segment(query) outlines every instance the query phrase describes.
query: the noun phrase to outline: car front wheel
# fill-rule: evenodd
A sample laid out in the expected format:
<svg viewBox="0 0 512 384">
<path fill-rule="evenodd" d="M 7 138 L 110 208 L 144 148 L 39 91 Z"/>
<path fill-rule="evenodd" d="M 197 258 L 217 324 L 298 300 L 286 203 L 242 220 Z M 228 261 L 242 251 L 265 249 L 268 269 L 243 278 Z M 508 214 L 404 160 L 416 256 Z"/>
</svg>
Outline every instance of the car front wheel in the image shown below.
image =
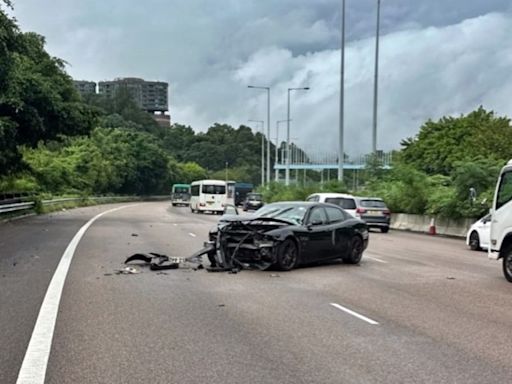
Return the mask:
<svg viewBox="0 0 512 384">
<path fill-rule="evenodd" d="M 512 283 L 512 246 L 509 246 L 505 253 L 503 257 L 503 272 L 505 277 L 508 281 Z"/>
<path fill-rule="evenodd" d="M 469 242 L 470 249 L 475 251 L 480 249 L 479 235 L 478 234 L 476 231 L 472 231 L 470 235 Z"/>
<path fill-rule="evenodd" d="M 277 256 L 277 266 L 280 270 L 287 271 L 291 270 L 297 265 L 298 261 L 298 248 L 296 244 L 292 239 L 288 238 L 279 246 Z"/>
<path fill-rule="evenodd" d="M 345 263 L 352 264 L 358 264 L 361 260 L 364 248 L 363 240 L 360 236 L 356 236 L 352 238 L 351 245 L 347 255 L 342 258 Z"/>
<path fill-rule="evenodd" d="M 388 233 L 389 231 L 389 227 L 381 227 L 380 229 L 382 233 Z"/>
</svg>

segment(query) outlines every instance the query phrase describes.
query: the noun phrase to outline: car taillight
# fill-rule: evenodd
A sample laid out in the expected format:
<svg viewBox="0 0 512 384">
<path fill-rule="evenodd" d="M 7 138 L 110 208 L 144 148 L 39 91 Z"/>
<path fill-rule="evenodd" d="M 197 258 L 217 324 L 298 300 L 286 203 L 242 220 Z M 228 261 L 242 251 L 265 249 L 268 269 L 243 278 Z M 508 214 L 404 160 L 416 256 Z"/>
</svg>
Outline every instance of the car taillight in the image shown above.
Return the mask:
<svg viewBox="0 0 512 384">
<path fill-rule="evenodd" d="M 363 208 L 357 208 L 356 210 L 356 214 L 363 214 L 367 212 L 367 210 Z"/>
<path fill-rule="evenodd" d="M 383 213 L 384 215 L 389 216 L 391 214 L 390 210 L 384 210 Z"/>
<path fill-rule="evenodd" d="M 201 203 L 200 202 L 199 206 L 203 207 L 207 205 L 205 203 Z"/>
</svg>

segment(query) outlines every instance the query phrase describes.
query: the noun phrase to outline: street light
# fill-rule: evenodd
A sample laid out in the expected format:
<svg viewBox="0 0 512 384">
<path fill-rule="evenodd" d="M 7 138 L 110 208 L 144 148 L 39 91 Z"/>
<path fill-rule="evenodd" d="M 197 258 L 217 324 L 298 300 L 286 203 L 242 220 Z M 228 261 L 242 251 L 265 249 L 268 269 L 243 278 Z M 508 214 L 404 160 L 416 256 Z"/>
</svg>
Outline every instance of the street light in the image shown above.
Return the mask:
<svg viewBox="0 0 512 384">
<path fill-rule="evenodd" d="M 265 165 L 264 156 L 264 137 L 265 139 L 264 132 L 264 121 L 262 120 L 249 120 L 247 121 L 252 122 L 261 123 L 261 132 L 262 136 L 261 151 L 261 185 L 264 185 L 265 178 L 264 171 L 264 163 Z"/>
<path fill-rule="evenodd" d="M 378 78 L 379 56 L 379 50 L 380 16 L 380 0 L 377 0 L 377 13 L 376 34 L 375 57 L 374 83 L 374 90 L 373 113 L 373 121 L 372 144 L 372 150 L 374 155 L 378 154 L 377 153 L 377 119 L 378 97 Z"/>
<path fill-rule="evenodd" d="M 270 87 L 256 86 L 249 85 L 248 88 L 257 89 L 263 89 L 267 90 L 267 139 L 268 137 L 267 144 L 267 175 L 266 179 L 268 184 L 270 181 Z"/>
<path fill-rule="evenodd" d="M 276 137 L 275 156 L 275 163 L 278 163 L 278 155 L 279 135 L 279 124 L 285 122 L 289 121 L 287 120 L 278 120 L 280 121 L 276 121 Z M 276 167 L 275 174 L 275 181 L 277 182 L 279 178 L 279 171 Z"/>
<path fill-rule="evenodd" d="M 297 90 L 308 90 L 311 88 L 307 87 L 302 87 L 300 88 L 288 88 L 287 111 L 287 131 L 286 154 L 286 166 L 285 181 L 285 185 L 288 186 L 289 185 L 290 173 L 290 154 L 289 150 L 290 142 L 290 91 Z"/>
<path fill-rule="evenodd" d="M 344 153 L 344 77 L 345 55 L 345 0 L 342 0 L 341 31 L 341 52 L 340 75 L 340 96 L 339 103 L 340 101 L 339 110 L 339 139 L 338 162 L 338 180 L 343 181 Z"/>
</svg>

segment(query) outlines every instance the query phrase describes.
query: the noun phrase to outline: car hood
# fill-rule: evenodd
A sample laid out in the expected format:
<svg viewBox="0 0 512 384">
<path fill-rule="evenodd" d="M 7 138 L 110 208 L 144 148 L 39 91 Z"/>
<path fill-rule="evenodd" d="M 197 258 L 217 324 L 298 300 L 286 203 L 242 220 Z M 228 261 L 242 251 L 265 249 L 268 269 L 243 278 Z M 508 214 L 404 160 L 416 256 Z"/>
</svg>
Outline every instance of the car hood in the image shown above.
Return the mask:
<svg viewBox="0 0 512 384">
<path fill-rule="evenodd" d="M 220 222 L 229 223 L 238 222 L 249 223 L 254 222 L 269 223 L 278 223 L 286 225 L 297 225 L 292 221 L 286 220 L 278 218 L 266 217 L 259 217 L 256 215 L 225 215 L 221 217 Z"/>
</svg>

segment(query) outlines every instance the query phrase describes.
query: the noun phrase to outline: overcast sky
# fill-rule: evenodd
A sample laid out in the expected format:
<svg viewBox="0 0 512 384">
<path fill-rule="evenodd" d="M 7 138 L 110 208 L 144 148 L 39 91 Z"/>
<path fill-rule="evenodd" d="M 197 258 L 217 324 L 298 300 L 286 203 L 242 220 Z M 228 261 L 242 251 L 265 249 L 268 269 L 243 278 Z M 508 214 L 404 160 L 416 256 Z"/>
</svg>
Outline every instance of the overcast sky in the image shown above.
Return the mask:
<svg viewBox="0 0 512 384">
<path fill-rule="evenodd" d="M 275 121 L 286 118 L 286 91 L 288 87 L 311 86 L 311 91 L 292 93 L 292 136 L 304 147 L 335 151 L 338 138 L 340 45 L 340 0 L 25 0 L 15 0 L 15 15 L 23 30 L 35 31 L 46 36 L 48 52 L 69 62 L 68 72 L 75 78 L 97 81 L 128 76 L 170 82 L 170 111 L 173 122 L 190 125 L 197 130 L 204 130 L 215 122 L 224 122 L 237 126 L 248 123 L 247 119 L 266 120 L 266 92 L 247 89 L 248 84 L 271 86 L 271 137 L 275 139 Z M 511 0 L 382 0 L 378 135 L 378 147 L 385 150 L 399 148 L 400 139 L 415 135 L 424 120 L 450 114 L 466 113 L 481 105 L 512 117 L 512 10 Z M 353 155 L 369 152 L 371 148 L 373 73 L 375 40 L 376 0 L 347 0 L 347 18 L 345 140 L 346 153 Z M 281 125 L 280 140 L 284 139 L 284 125 Z"/>
</svg>

